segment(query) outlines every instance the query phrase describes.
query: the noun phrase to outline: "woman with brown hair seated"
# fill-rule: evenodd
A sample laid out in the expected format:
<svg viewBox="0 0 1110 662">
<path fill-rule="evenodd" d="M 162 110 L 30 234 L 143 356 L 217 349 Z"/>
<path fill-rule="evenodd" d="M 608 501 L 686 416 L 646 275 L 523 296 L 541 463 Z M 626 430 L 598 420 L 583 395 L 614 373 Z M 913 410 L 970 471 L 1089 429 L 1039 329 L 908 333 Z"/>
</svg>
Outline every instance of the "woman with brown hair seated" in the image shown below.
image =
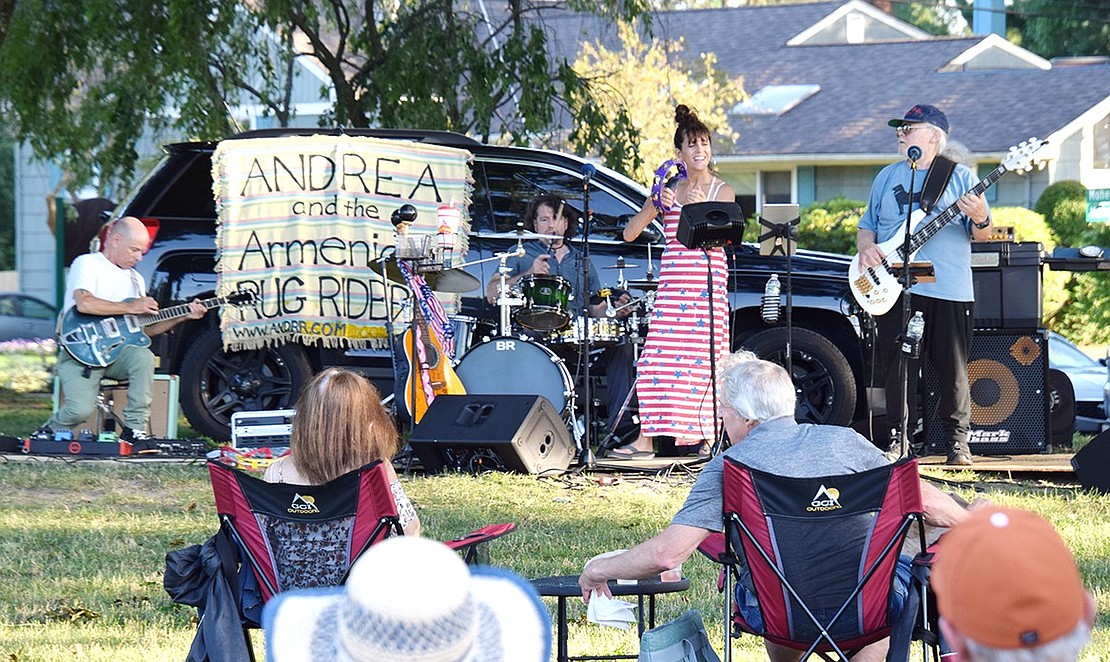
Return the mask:
<svg viewBox="0 0 1110 662">
<path fill-rule="evenodd" d="M 357 373 L 337 368 L 329 368 L 316 375 L 301 391 L 292 425 L 289 454 L 274 461 L 267 469 L 264 478 L 267 482 L 306 485 L 320 485 L 377 460 L 381 460 L 386 471 L 405 535 L 420 535 L 420 523 L 416 511 L 402 488 L 391 461 L 398 448 L 398 435 L 394 424 L 381 402 L 380 394 L 370 381 Z"/>
</svg>

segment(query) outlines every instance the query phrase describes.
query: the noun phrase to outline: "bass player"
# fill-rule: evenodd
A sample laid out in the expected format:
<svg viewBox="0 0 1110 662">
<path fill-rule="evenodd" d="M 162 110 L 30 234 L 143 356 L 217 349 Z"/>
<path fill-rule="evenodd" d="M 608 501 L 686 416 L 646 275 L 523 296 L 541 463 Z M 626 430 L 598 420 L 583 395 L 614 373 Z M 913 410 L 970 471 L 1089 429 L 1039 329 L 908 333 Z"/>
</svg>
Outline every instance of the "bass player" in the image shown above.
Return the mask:
<svg viewBox="0 0 1110 662">
<path fill-rule="evenodd" d="M 81 255 L 74 260 L 67 276 L 65 298 L 60 318 L 73 306 L 80 313 L 98 316 L 157 314 L 159 310 L 157 302 L 146 294 L 145 282 L 133 267 L 141 260 L 149 245 L 149 234 L 141 221 L 134 217 L 122 217 L 109 226 L 102 251 Z M 34 433 L 33 437 L 53 437 L 53 427 L 71 428 L 87 420 L 95 408 L 101 377 L 128 381 L 127 404 L 123 411 L 123 427 L 119 438 L 130 443 L 147 439 L 147 426 L 151 407 L 155 362 L 154 355 L 148 348 L 134 345 L 124 348 L 117 359 L 106 367 L 91 367 L 78 361 L 63 348 L 59 348 L 56 372 L 65 400 L 47 423 Z M 188 315 L 146 326 L 146 335 L 153 336 L 165 332 L 185 319 L 201 319 L 208 310 L 198 300 L 190 301 Z"/>
<path fill-rule="evenodd" d="M 910 310 L 924 313 L 925 329 L 920 355 L 926 357 L 937 372 L 939 384 L 938 423 L 942 425 L 948 465 L 970 465 L 972 460 L 968 444 L 971 405 L 967 368 L 973 324 L 973 291 L 970 240 L 988 238 L 993 231 L 989 208 L 983 196 L 967 193 L 979 180 L 968 165 L 956 164 L 946 185 L 928 208 L 943 209 L 955 203 L 962 215 L 931 237 L 913 259 L 933 263 L 935 282 L 913 284 L 909 290 Z M 861 268 L 880 266 L 886 254 L 880 244 L 902 236 L 910 210 L 922 207 L 922 191 L 926 189 L 929 170 L 948 147 L 949 124 L 944 112 L 931 105 L 921 104 L 913 106 L 904 116 L 887 122 L 895 129 L 902 160 L 885 167 L 874 180 L 867 207 L 858 223 L 857 246 Z M 903 393 L 899 367 L 903 326 L 901 298 L 888 313 L 876 316 L 880 370 L 885 371 L 887 420 L 893 425 L 903 407 L 910 407 L 910 429 L 914 429 L 919 363 L 906 356 L 907 396 Z M 909 190 L 912 181 L 916 190 Z"/>
</svg>

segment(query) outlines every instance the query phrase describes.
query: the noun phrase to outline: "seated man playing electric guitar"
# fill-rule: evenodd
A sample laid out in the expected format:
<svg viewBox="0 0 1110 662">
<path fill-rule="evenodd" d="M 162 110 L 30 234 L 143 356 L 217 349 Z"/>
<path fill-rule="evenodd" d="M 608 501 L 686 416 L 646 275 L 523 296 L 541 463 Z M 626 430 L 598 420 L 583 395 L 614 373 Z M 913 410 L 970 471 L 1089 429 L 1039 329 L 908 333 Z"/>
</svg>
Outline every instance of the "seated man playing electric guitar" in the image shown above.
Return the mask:
<svg viewBox="0 0 1110 662">
<path fill-rule="evenodd" d="M 64 305 L 60 317 L 72 308 L 85 315 L 104 316 L 158 314 L 158 303 L 146 294 L 145 283 L 134 267 L 142 258 L 149 244 L 149 234 L 140 219 L 123 216 L 108 229 L 104 247 L 100 252 L 81 255 L 74 260 L 67 277 Z M 56 370 L 64 401 L 48 422 L 34 434 L 53 436 L 53 427 L 71 428 L 87 420 L 95 409 L 100 381 L 103 377 L 128 381 L 127 404 L 123 411 L 123 427 L 119 439 L 129 442 L 145 440 L 151 404 L 155 363 L 153 354 L 142 342 L 124 346 L 115 359 L 103 367 L 79 361 L 66 349 L 59 349 Z M 155 336 L 168 330 L 185 319 L 200 319 L 208 311 L 205 306 L 195 300 L 188 304 L 188 311 L 184 315 L 146 326 L 146 336 Z"/>
</svg>

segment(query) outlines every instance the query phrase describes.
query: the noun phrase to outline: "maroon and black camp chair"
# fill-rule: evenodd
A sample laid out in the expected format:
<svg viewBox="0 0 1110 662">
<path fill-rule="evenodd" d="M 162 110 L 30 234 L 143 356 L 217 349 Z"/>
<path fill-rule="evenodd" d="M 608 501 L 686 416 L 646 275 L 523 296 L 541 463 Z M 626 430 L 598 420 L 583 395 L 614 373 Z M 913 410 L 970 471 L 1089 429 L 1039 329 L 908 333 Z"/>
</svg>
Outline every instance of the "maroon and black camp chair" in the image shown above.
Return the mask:
<svg viewBox="0 0 1110 662">
<path fill-rule="evenodd" d="M 207 610 L 214 608 L 213 592 L 188 590 L 201 578 L 189 574 L 203 574 L 207 580 L 226 583 L 217 587 L 235 607 L 250 657 L 254 660 L 246 630 L 260 627 L 261 607 L 276 594 L 290 589 L 340 585 L 346 580 L 349 569 L 366 549 L 390 536 L 403 534 L 384 463 L 374 462 L 319 486 L 270 483 L 213 458 L 208 465 L 220 526 L 219 531 L 185 563 L 178 551 L 167 555 L 166 588 L 175 602 L 197 606 L 202 618 L 198 637 L 203 638 Z M 485 544 L 516 529 L 515 523 L 489 525 L 445 544 L 463 554 L 466 563 L 488 562 Z M 229 628 L 209 631 L 209 638 L 218 639 L 203 646 L 209 650 L 228 645 L 223 640 Z M 230 618 L 227 604 L 215 608 L 221 617 Z"/>
<path fill-rule="evenodd" d="M 915 521 L 921 549 L 925 549 L 922 507 L 916 461 L 912 459 L 859 473 L 815 478 L 788 478 L 755 470 L 727 456 L 724 460 L 724 533 L 711 536 L 698 548 L 712 559 L 726 565 L 720 586 L 726 595 L 725 662 L 731 660 L 730 637 L 746 632 L 804 653 L 804 660 L 815 654 L 823 659 L 847 661 L 852 653 L 895 632 L 888 660 L 907 659 L 911 638 L 923 641 L 923 656 L 931 650 L 935 660 L 937 639 L 927 618 L 927 564 L 916 558 L 909 575 L 907 600 L 898 619 L 892 619 L 888 610 L 901 546 Z M 763 628 L 753 627 L 734 603 L 737 580 L 756 595 Z"/>
</svg>

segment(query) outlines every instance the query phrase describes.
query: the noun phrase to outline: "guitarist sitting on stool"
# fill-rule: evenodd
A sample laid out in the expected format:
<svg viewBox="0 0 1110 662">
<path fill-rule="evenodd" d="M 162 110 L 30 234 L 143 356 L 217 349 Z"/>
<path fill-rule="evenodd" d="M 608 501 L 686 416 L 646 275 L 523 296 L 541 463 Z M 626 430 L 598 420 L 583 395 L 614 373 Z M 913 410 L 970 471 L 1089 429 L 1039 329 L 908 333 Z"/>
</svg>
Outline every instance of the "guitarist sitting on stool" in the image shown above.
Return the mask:
<svg viewBox="0 0 1110 662">
<path fill-rule="evenodd" d="M 972 461 L 968 443 L 970 416 L 970 398 L 967 367 L 973 323 L 973 291 L 970 238 L 983 239 L 991 235 L 991 218 L 984 196 L 967 193 L 979 180 L 967 165 L 956 164 L 946 187 L 930 208 L 943 209 L 955 203 L 962 214 L 939 231 L 922 246 L 915 259 L 933 263 L 936 282 L 916 284 L 910 288 L 911 310 L 924 312 L 925 330 L 921 354 L 928 357 L 938 375 L 940 387 L 937 417 L 943 428 L 949 465 L 970 465 Z M 868 204 L 858 224 L 857 247 L 861 267 L 877 267 L 886 255 L 880 244 L 894 239 L 901 246 L 908 207 L 921 206 L 921 195 L 930 167 L 947 146 L 949 125 L 945 114 L 934 106 L 921 104 L 910 109 L 903 118 L 888 121 L 897 133 L 899 153 L 906 159 L 885 167 L 874 180 Z M 897 423 L 901 403 L 906 401 L 899 375 L 899 358 L 903 308 L 900 299 L 888 313 L 876 316 L 880 369 L 885 371 L 887 417 L 892 426 Z M 907 360 L 910 429 L 914 429 L 918 361 Z M 909 159 L 910 149 L 920 154 L 915 164 Z M 911 169 L 916 166 L 913 179 L 915 190 L 910 191 Z"/>
<path fill-rule="evenodd" d="M 100 252 L 81 255 L 73 261 L 67 279 L 64 305 L 60 317 L 73 306 L 80 313 L 99 316 L 156 314 L 158 303 L 146 295 L 145 283 L 134 267 L 142 258 L 151 239 L 142 221 L 134 217 L 123 217 L 113 223 L 108 230 L 104 247 Z M 155 365 L 153 353 L 145 347 L 127 345 L 112 364 L 104 368 L 94 368 L 77 361 L 64 349 L 59 349 L 56 370 L 65 401 L 45 425 L 33 434 L 53 438 L 53 427 L 71 428 L 86 421 L 95 409 L 101 378 L 128 380 L 127 405 L 123 412 L 123 427 L 119 439 L 129 442 L 146 440 Z M 189 304 L 189 315 L 152 324 L 146 328 L 147 335 L 154 336 L 168 330 L 185 319 L 201 319 L 208 309 L 195 300 Z"/>
</svg>

